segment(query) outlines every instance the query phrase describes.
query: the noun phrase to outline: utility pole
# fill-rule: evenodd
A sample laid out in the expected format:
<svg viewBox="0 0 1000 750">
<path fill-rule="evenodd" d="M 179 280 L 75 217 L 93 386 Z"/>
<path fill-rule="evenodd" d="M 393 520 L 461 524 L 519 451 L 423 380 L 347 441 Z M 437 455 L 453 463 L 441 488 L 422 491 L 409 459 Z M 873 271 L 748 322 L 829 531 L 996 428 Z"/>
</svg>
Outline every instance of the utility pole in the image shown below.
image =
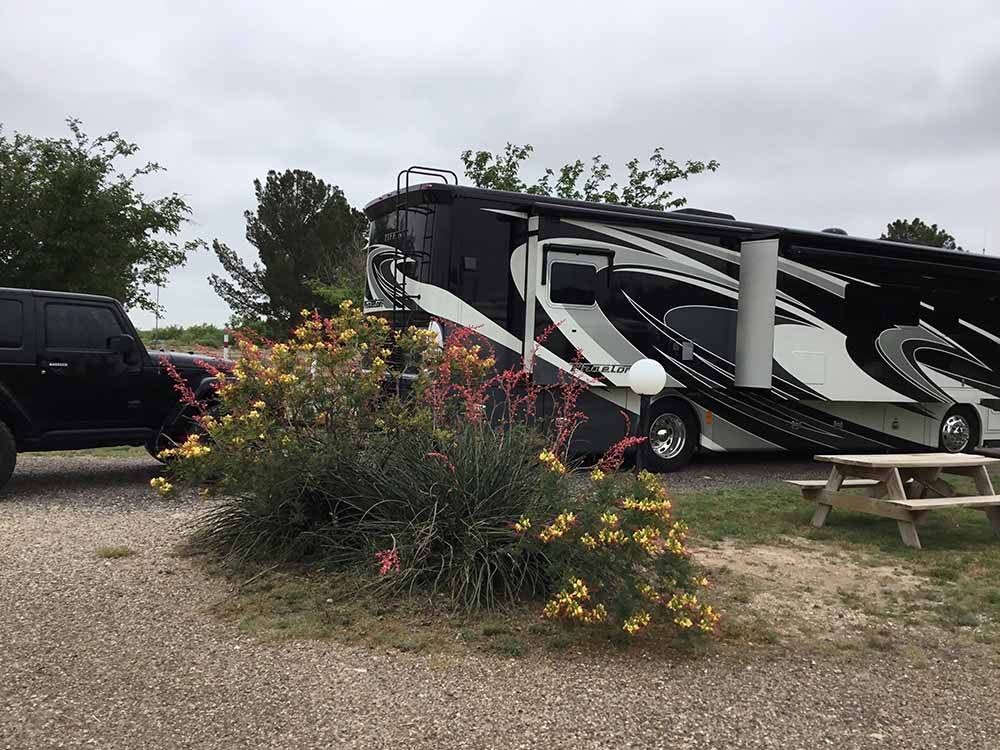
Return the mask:
<svg viewBox="0 0 1000 750">
<path fill-rule="evenodd" d="M 153 339 L 154 343 L 158 343 L 158 329 L 160 310 L 160 285 L 157 283 L 156 294 L 154 328 L 154 334 Z"/>
</svg>

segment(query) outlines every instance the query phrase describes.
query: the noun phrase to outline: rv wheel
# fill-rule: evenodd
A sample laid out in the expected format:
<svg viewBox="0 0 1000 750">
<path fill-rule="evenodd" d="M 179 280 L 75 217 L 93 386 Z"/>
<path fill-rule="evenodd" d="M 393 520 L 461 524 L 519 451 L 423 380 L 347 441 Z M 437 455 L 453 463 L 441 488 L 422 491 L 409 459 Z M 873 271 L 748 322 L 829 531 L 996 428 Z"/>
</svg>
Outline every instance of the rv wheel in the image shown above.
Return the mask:
<svg viewBox="0 0 1000 750">
<path fill-rule="evenodd" d="M 960 453 L 977 447 L 979 442 L 977 419 L 970 409 L 963 407 L 956 407 L 949 411 L 943 419 L 940 427 L 939 442 L 941 449 L 949 453 Z"/>
<path fill-rule="evenodd" d="M 668 472 L 677 470 L 686 465 L 694 454 L 699 443 L 699 426 L 696 416 L 685 401 L 675 398 L 664 398 L 653 402 L 647 441 L 639 447 L 644 453 L 643 458 L 645 466 L 656 472 Z"/>
</svg>

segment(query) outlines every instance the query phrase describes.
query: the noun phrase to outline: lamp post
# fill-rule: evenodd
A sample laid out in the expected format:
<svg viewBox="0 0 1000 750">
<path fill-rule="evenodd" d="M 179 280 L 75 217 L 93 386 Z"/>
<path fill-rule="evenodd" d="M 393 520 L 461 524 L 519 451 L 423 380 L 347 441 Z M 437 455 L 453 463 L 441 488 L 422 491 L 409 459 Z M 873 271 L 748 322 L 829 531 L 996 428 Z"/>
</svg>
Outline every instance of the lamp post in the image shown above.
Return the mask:
<svg viewBox="0 0 1000 750">
<path fill-rule="evenodd" d="M 648 438 L 650 405 L 652 396 L 658 394 L 666 384 L 666 372 L 660 363 L 651 359 L 645 358 L 637 361 L 631 366 L 628 377 L 630 388 L 640 396 L 640 406 L 638 436 Z M 643 470 L 643 452 L 641 445 L 637 447 L 636 464 L 637 473 Z"/>
</svg>

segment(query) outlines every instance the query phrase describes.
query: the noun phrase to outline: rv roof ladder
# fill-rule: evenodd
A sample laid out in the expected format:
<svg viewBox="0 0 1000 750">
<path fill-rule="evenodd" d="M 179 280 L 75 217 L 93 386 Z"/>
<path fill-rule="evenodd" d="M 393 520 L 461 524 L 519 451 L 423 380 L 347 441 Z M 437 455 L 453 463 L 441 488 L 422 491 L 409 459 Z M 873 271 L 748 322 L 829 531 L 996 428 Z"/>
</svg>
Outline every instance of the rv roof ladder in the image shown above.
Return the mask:
<svg viewBox="0 0 1000 750">
<path fill-rule="evenodd" d="M 409 324 L 413 306 L 408 304 L 408 300 L 419 299 L 419 295 L 406 294 L 406 276 L 402 269 L 403 263 L 411 259 L 417 261 L 415 266 L 417 278 L 421 278 L 424 265 L 430 263 L 430 250 L 429 243 L 432 239 L 436 213 L 433 208 L 429 208 L 429 215 L 423 223 L 424 230 L 419 251 L 411 245 L 409 231 L 409 194 L 411 186 L 419 183 L 411 183 L 411 177 L 420 176 L 430 177 L 448 184 L 458 184 L 458 177 L 452 170 L 414 165 L 398 173 L 397 180 L 395 227 L 392 287 L 392 322 L 394 329 L 400 326 L 400 311 L 407 317 L 402 323 L 404 327 Z"/>
</svg>

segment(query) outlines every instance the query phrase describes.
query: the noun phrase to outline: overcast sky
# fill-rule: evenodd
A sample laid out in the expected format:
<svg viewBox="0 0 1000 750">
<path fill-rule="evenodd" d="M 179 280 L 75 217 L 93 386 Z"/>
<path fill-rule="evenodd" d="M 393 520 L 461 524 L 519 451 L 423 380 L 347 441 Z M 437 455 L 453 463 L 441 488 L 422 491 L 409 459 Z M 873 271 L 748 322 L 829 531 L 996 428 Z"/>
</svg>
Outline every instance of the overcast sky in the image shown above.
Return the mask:
<svg viewBox="0 0 1000 750">
<path fill-rule="evenodd" d="M 671 158 L 719 159 L 722 168 L 680 187 L 693 206 L 727 211 L 742 219 L 816 229 L 837 225 L 861 236 L 877 236 L 893 218 L 918 216 L 946 227 L 964 247 L 1000 252 L 1000 4 L 997 0 L 934 2 L 650 2 L 354 2 L 59 2 L 0 0 L 0 120 L 6 129 L 42 136 L 65 136 L 64 117 L 80 117 L 91 136 L 116 129 L 169 170 L 146 184 L 148 196 L 179 191 L 194 209 L 186 237 L 219 238 L 252 258 L 241 213 L 253 204 L 252 180 L 270 169 L 304 168 L 341 187 L 357 207 L 394 187 L 397 170 L 414 162 L 460 169 L 459 154 L 464 148 L 500 149 L 507 140 L 536 146 L 532 171 L 601 152 L 616 166 L 661 144 Z M 225 322 L 230 313 L 205 280 L 219 265 L 204 252 L 176 271 L 161 296 L 168 323 Z M 135 314 L 139 326 L 152 325 L 150 315 Z"/>
</svg>

